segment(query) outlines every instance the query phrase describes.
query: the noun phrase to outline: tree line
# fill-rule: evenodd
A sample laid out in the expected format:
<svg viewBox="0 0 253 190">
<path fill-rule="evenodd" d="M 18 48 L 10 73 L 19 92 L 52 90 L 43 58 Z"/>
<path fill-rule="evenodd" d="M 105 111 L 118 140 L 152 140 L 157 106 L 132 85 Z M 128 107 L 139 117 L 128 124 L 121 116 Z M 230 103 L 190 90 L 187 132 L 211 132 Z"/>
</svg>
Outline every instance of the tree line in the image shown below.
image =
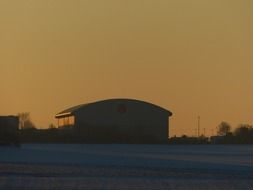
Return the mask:
<svg viewBox="0 0 253 190">
<path fill-rule="evenodd" d="M 169 138 L 169 143 L 172 144 L 253 144 L 253 126 L 249 124 L 241 124 L 233 130 L 231 126 L 228 122 L 222 121 L 217 127 L 217 135 L 213 136 L 209 138 L 203 135 L 202 135 L 198 137 L 190 137 L 186 135 L 182 135 L 181 137 L 176 137 L 176 136 Z"/>
<path fill-rule="evenodd" d="M 217 133 L 218 137 L 214 138 L 213 137 L 214 141 L 218 141 L 215 143 L 224 144 L 231 144 L 229 143 L 236 144 L 252 144 L 253 142 L 253 126 L 249 124 L 241 124 L 233 130 L 232 129 L 231 125 L 229 123 L 222 121 L 218 126 L 218 128 Z"/>
</svg>

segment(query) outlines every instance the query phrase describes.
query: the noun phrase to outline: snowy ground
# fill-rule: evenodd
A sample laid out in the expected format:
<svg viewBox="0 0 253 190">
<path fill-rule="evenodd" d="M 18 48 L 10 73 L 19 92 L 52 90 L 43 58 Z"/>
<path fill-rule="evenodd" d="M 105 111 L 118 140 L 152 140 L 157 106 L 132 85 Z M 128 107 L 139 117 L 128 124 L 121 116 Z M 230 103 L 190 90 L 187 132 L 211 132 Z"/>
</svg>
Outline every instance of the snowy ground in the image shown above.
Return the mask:
<svg viewBox="0 0 253 190">
<path fill-rule="evenodd" d="M 114 190 L 127 189 L 145 190 L 152 189 L 227 189 L 238 189 L 249 190 L 253 189 L 253 145 L 228 145 L 224 146 L 218 145 L 184 145 L 119 145 L 85 144 L 81 145 L 73 144 L 64 144 L 60 145 L 52 144 L 24 144 L 21 148 L 5 147 L 0 147 L 0 189 L 6 190 L 11 189 L 100 189 L 116 189 Z"/>
</svg>

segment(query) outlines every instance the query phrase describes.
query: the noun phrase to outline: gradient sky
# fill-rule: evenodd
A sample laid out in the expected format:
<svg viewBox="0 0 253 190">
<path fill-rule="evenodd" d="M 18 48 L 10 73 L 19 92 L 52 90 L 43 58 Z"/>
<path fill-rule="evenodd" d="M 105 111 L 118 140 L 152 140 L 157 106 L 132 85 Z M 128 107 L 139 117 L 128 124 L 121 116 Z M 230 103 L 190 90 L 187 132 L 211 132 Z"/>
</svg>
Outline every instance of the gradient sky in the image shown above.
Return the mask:
<svg viewBox="0 0 253 190">
<path fill-rule="evenodd" d="M 104 99 L 118 97 L 140 99 L 154 103 L 171 110 L 174 114 L 171 120 L 171 135 L 194 135 L 197 124 L 197 116 L 201 115 L 201 127 L 206 129 L 206 134 L 210 135 L 219 123 L 224 120 L 231 123 L 235 128 L 239 123 L 253 123 L 253 0 L 96 0 L 0 0 L 0 77 L 1 85 L 0 114 L 15 114 L 19 112 L 30 112 L 33 122 L 40 128 L 46 128 L 50 123 L 55 122 L 54 115 L 58 112 L 73 105 Z"/>
</svg>

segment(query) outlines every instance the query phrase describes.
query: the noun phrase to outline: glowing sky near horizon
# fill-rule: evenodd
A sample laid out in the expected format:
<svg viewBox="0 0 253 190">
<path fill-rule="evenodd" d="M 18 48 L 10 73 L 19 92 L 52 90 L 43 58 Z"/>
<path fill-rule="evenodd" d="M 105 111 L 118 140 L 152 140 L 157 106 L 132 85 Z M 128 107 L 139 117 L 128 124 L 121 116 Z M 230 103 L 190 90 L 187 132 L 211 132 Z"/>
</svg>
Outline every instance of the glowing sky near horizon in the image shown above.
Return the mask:
<svg viewBox="0 0 253 190">
<path fill-rule="evenodd" d="M 235 127 L 240 123 L 246 123 L 253 124 L 253 19 L 253 1 L 249 0 L 123 0 L 23 0 L 0 0 L 0 75 L 1 85 L 0 114 L 15 114 L 19 112 L 30 112 L 33 122 L 40 128 L 46 128 L 50 123 L 55 122 L 54 115 L 68 107 L 84 103 L 103 99 L 120 97 L 139 99 L 157 104 L 173 112 L 171 120 L 171 135 L 194 135 L 197 124 L 197 116 L 201 115 L 201 129 L 205 128 L 208 136 L 222 120 L 229 122 Z"/>
</svg>

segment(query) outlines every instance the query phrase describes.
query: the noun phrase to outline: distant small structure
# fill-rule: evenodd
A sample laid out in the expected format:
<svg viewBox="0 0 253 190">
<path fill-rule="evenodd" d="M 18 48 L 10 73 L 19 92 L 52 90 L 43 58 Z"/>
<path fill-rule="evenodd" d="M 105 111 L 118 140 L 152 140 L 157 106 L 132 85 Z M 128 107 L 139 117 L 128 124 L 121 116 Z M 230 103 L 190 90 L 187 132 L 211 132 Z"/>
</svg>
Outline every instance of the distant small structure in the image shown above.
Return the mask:
<svg viewBox="0 0 253 190">
<path fill-rule="evenodd" d="M 184 135 L 180 137 L 176 137 L 176 136 L 170 138 L 169 140 L 169 144 L 209 144 L 209 140 L 208 138 L 204 136 L 196 137 L 189 137 L 185 135 Z"/>
<path fill-rule="evenodd" d="M 86 104 L 79 105 L 65 110 L 59 113 L 55 116 L 58 120 L 58 128 L 64 129 L 74 133 L 85 142 L 93 142 L 97 143 L 102 142 L 140 143 L 165 143 L 168 141 L 169 131 L 169 117 L 173 115 L 170 111 L 153 104 L 139 100 L 127 99 L 109 99 Z"/>
<path fill-rule="evenodd" d="M 19 120 L 18 116 L 0 116 L 0 145 L 18 145 L 19 143 L 18 130 L 19 132 Z"/>
</svg>

